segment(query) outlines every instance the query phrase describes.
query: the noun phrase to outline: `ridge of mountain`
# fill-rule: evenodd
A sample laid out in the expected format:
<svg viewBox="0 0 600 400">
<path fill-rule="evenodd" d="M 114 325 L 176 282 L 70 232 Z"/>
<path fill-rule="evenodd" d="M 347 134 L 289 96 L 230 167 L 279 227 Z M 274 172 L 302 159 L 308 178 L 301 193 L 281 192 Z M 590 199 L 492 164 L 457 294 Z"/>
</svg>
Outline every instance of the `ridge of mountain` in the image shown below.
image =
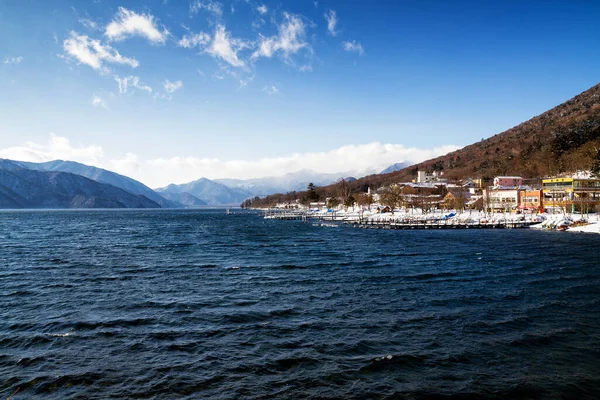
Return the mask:
<svg viewBox="0 0 600 400">
<path fill-rule="evenodd" d="M 33 169 L 28 169 L 16 162 L 0 159 L 0 208 L 160 208 L 159 204 L 141 195 L 136 195 L 117 187 L 90 179 L 76 174 L 59 171 L 41 171 Z"/>
<path fill-rule="evenodd" d="M 493 136 L 444 155 L 415 164 L 390 173 L 369 175 L 348 183 L 351 191 L 363 191 L 368 187 L 373 189 L 394 183 L 410 181 L 415 178 L 418 170 L 444 172 L 444 177 L 452 181 L 456 181 L 468 178 L 490 178 L 500 175 L 518 175 L 528 178 L 539 178 L 591 169 L 595 162 L 600 162 L 600 83 L 555 107 L 516 126 Z M 289 196 L 269 196 L 248 205 L 258 207 L 273 204 L 284 198 L 292 198 Z M 334 184 L 319 189 L 323 194 L 332 195 L 334 191 Z M 295 193 L 296 198 L 303 196 L 303 193 Z"/>
<path fill-rule="evenodd" d="M 175 208 L 183 206 L 161 196 L 150 188 L 138 181 L 126 176 L 101 168 L 87 165 L 72 161 L 54 160 L 47 162 L 39 163 L 19 161 L 13 161 L 17 164 L 29 169 L 33 169 L 43 171 L 57 171 L 73 173 L 78 175 L 83 176 L 98 182 L 109 184 L 127 191 L 133 194 L 142 195 L 155 202 L 164 208 Z"/>
<path fill-rule="evenodd" d="M 407 179 L 415 169 L 433 171 L 443 171 L 445 176 L 451 179 L 463 179 L 469 176 L 491 177 L 505 174 L 518 175 L 530 178 L 539 178 L 589 169 L 600 148 L 600 83 L 561 104 L 512 128 L 491 137 L 442 156 L 422 162 L 397 172 L 394 178 Z"/>
</svg>

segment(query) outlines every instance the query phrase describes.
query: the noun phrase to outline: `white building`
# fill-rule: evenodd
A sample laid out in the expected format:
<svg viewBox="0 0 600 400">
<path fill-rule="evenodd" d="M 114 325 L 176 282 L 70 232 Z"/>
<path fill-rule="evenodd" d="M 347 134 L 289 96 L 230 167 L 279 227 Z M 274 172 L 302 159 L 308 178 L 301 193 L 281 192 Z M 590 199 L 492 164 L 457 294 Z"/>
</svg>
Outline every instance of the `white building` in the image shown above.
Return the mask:
<svg viewBox="0 0 600 400">
<path fill-rule="evenodd" d="M 484 207 L 492 211 L 501 211 L 499 212 L 507 211 L 509 212 L 515 210 L 519 204 L 521 190 L 515 189 L 507 189 L 491 188 L 489 189 L 483 189 L 483 195 Z"/>
<path fill-rule="evenodd" d="M 424 183 L 433 182 L 446 183 L 447 179 L 442 178 L 443 174 L 443 171 L 437 172 L 439 171 L 434 171 L 433 173 L 429 173 L 426 171 L 418 171 L 417 174 L 417 183 Z"/>
</svg>

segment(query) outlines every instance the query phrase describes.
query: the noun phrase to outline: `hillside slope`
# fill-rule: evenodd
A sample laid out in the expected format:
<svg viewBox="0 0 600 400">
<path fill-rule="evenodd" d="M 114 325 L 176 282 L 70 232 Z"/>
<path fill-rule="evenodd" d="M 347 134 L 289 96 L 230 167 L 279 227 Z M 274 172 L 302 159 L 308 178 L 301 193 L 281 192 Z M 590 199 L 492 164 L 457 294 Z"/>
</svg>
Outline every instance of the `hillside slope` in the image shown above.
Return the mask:
<svg viewBox="0 0 600 400">
<path fill-rule="evenodd" d="M 142 183 L 126 176 L 100 168 L 87 165 L 71 161 L 56 160 L 42 163 L 24 162 L 18 161 L 17 163 L 25 168 L 43 171 L 56 171 L 67 172 L 83 176 L 98 182 L 108 184 L 122 189 L 137 195 L 142 195 L 166 208 L 175 208 L 182 205 L 164 198 Z"/>
<path fill-rule="evenodd" d="M 448 154 L 407 167 L 391 173 L 370 175 L 348 183 L 351 191 L 364 191 L 368 186 L 373 189 L 393 183 L 410 181 L 415 179 L 418 170 L 435 171 L 443 172 L 450 181 L 468 178 L 489 178 L 500 175 L 518 175 L 528 178 L 539 178 L 590 169 L 595 160 L 600 160 L 600 84 L 599 84 L 546 112 L 508 130 Z M 301 199 L 304 193 L 296 193 L 291 196 L 276 195 L 252 202 L 252 206 L 263 206 L 294 198 Z M 318 190 L 322 196 L 331 195 L 335 192 L 334 185 L 329 185 Z"/>
<path fill-rule="evenodd" d="M 111 185 L 100 183 L 85 177 L 70 173 L 53 171 L 42 171 L 27 169 L 16 163 L 6 160 L 0 160 L 0 208 L 160 208 L 159 204 L 141 195 L 136 195 Z"/>
<path fill-rule="evenodd" d="M 600 147 L 600 84 L 599 84 L 556 107 L 515 127 L 484 140 L 443 156 L 417 164 L 394 173 L 389 177 L 398 180 L 406 180 L 414 178 L 416 170 L 442 171 L 451 179 L 462 179 L 468 177 L 491 177 L 499 175 L 511 174 L 532 178 L 537 178 L 581 170 L 589 169 Z"/>
</svg>

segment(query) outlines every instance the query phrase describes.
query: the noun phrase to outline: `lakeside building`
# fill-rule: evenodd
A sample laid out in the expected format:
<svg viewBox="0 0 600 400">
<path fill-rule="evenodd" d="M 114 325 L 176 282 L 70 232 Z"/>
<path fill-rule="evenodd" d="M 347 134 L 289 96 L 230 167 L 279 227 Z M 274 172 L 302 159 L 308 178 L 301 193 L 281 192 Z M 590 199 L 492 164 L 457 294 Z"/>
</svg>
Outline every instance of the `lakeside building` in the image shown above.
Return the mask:
<svg viewBox="0 0 600 400">
<path fill-rule="evenodd" d="M 518 206 L 520 203 L 521 194 L 522 190 L 516 189 L 509 189 L 492 187 L 494 188 L 488 188 L 483 190 L 483 202 L 486 209 L 490 212 L 511 212 L 516 211 Z"/>
<path fill-rule="evenodd" d="M 443 174 L 443 171 L 434 171 L 430 173 L 426 171 L 417 171 L 417 178 L 416 183 L 431 183 L 435 182 L 440 183 L 447 183 L 448 179 L 442 178 Z"/>
<path fill-rule="evenodd" d="M 592 209 L 597 209 L 600 204 L 600 179 L 572 178 L 551 178 L 542 180 L 542 188 L 544 199 L 543 199 L 545 207 L 551 210 L 566 212 L 573 212 L 577 211 L 582 212 L 586 212 Z"/>
<path fill-rule="evenodd" d="M 472 197 L 475 197 L 471 192 L 459 186 L 460 187 L 447 187 L 448 191 L 442 200 L 441 204 L 444 208 L 451 209 L 460 209 L 462 210 L 469 207 L 473 205 Z"/>
<path fill-rule="evenodd" d="M 523 211 L 538 212 L 543 212 L 544 208 L 544 197 L 543 192 L 540 188 L 535 190 L 526 190 L 522 191 L 519 204 L 518 209 Z"/>
</svg>

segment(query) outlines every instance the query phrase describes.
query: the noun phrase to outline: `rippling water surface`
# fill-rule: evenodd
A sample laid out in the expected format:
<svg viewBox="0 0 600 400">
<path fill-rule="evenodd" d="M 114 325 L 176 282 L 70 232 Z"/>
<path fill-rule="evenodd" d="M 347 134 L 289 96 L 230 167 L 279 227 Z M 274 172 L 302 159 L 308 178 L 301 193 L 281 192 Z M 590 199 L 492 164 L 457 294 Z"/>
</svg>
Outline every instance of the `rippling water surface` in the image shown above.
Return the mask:
<svg viewBox="0 0 600 400">
<path fill-rule="evenodd" d="M 222 211 L 48 211 L 0 213 L 0 399 L 48 398 L 52 399 L 149 398 L 313 398 L 456 398 L 592 399 L 600 396 L 600 236 L 520 230 L 390 231 L 319 227 L 297 221 L 269 221 L 249 212 L 227 215 Z"/>
</svg>

